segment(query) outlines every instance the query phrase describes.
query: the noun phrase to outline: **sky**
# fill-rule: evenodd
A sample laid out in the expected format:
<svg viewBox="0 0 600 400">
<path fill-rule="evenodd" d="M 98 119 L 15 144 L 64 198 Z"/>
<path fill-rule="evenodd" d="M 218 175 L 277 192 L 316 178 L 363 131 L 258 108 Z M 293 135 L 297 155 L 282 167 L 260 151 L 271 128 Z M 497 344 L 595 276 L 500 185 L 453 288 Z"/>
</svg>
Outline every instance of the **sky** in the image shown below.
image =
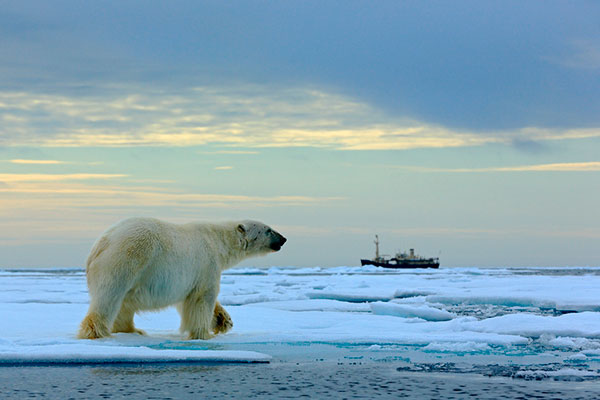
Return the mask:
<svg viewBox="0 0 600 400">
<path fill-rule="evenodd" d="M 378 233 L 384 255 L 415 247 L 417 254 L 440 257 L 442 266 L 600 266 L 600 4 L 592 1 L 421 2 L 417 1 L 289 1 L 93 1 L 4 1 L 0 6 L 0 267 L 81 267 L 95 239 L 109 226 L 128 216 L 152 216 L 176 223 L 252 219 L 266 222 L 289 239 L 280 253 L 245 261 L 244 266 L 321 266 L 356 265 L 374 255 L 374 235 Z"/>
</svg>

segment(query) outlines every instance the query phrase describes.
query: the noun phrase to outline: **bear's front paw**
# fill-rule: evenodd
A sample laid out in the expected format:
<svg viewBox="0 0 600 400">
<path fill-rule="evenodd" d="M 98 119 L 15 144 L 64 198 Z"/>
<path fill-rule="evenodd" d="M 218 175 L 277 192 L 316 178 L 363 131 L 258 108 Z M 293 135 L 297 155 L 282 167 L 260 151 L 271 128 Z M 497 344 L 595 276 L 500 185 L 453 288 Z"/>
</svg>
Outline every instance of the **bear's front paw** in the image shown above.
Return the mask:
<svg viewBox="0 0 600 400">
<path fill-rule="evenodd" d="M 214 334 L 225 333 L 230 330 L 233 326 L 233 322 L 230 316 L 224 308 L 217 302 L 215 306 L 213 317 L 212 326 Z"/>
<path fill-rule="evenodd" d="M 206 340 L 213 338 L 215 335 L 212 334 L 206 330 L 194 330 L 190 331 L 188 336 L 187 339 L 190 340 L 195 340 L 199 339 Z"/>
</svg>

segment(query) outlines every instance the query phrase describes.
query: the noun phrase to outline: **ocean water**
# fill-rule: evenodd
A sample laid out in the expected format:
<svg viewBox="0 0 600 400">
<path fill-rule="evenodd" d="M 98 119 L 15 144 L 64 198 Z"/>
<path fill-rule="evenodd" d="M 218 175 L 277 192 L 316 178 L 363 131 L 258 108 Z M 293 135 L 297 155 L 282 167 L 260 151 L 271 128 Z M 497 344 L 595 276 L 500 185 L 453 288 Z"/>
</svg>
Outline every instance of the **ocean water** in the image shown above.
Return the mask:
<svg viewBox="0 0 600 400">
<path fill-rule="evenodd" d="M 398 371 L 390 364 L 351 364 L 323 362 L 304 364 L 275 363 L 266 364 L 233 365 L 229 364 L 215 365 L 106 365 L 71 367 L 62 366 L 46 367 L 11 367 L 0 369 L 0 398 L 7 399 L 40 398 L 65 399 L 196 399 L 200 398 L 235 399 L 300 399 L 304 398 L 351 399 L 479 399 L 483 400 L 516 399 L 580 399 L 594 400 L 598 398 L 597 382 L 516 380 L 503 377 L 489 377 L 471 374 L 441 373 L 432 372 L 422 373 Z"/>
<path fill-rule="evenodd" d="M 227 389 L 243 389 L 252 394 L 275 396 L 287 390 L 272 382 L 286 381 L 297 389 L 284 394 L 299 397 L 317 389 L 342 398 L 359 398 L 365 393 L 382 397 L 408 395 L 435 398 L 463 397 L 492 398 L 510 394 L 511 387 L 541 398 L 594 398 L 600 379 L 600 268 L 449 268 L 399 271 L 370 267 L 304 268 L 236 268 L 223 273 L 219 299 L 234 319 L 233 330 L 208 341 L 185 341 L 178 332 L 179 318 L 174 308 L 136 316 L 136 326 L 146 331 L 148 335 L 122 334 L 96 341 L 75 339 L 78 324 L 87 311 L 88 298 L 83 269 L 0 270 L 0 379 L 3 397 L 36 392 L 38 380 L 18 380 L 14 376 L 79 376 L 78 380 L 62 379 L 64 385 L 47 391 L 48 397 L 61 391 L 94 397 L 102 390 L 101 380 L 121 381 L 141 396 L 147 393 L 149 375 L 158 391 L 170 386 L 166 382 L 186 380 L 188 392 L 172 388 L 173 399 L 203 389 L 205 394 L 226 397 Z M 86 382 L 91 389 L 80 393 L 77 381 Z M 197 384 L 200 374 L 215 390 Z M 221 379 L 237 381 L 235 386 L 220 384 Z M 504 388 L 493 397 L 492 385 Z M 425 387 L 420 380 L 437 383 Z M 52 387 L 50 377 L 43 381 Z M 565 397 L 568 388 L 573 397 Z M 302 384 L 311 381 L 314 387 Z"/>
</svg>

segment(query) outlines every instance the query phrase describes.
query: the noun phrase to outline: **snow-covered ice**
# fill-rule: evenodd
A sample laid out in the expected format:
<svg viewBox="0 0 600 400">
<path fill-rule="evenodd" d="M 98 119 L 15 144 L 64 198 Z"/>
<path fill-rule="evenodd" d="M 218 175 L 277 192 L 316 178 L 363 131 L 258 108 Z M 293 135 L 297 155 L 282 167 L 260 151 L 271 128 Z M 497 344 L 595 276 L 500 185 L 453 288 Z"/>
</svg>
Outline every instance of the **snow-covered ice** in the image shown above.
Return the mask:
<svg viewBox="0 0 600 400">
<path fill-rule="evenodd" d="M 525 268 L 506 269 L 444 268 L 437 270 L 389 270 L 370 267 L 303 268 L 240 268 L 227 271 L 222 275 L 220 299 L 233 318 L 234 328 L 228 333 L 207 341 L 185 341 L 178 332 L 179 316 L 173 308 L 136 316 L 136 325 L 148 335 L 120 334 L 101 340 L 79 340 L 75 338 L 78 326 L 87 309 L 88 298 L 84 271 L 80 269 L 52 270 L 0 270 L 0 363 L 187 362 L 260 362 L 278 358 L 327 357 L 329 348 L 335 349 L 335 357 L 368 357 L 375 360 L 402 359 L 408 362 L 436 361 L 487 362 L 494 363 L 553 364 L 555 369 L 543 372 L 548 377 L 559 375 L 597 376 L 600 362 L 600 268 L 565 268 L 559 269 Z M 520 372 L 523 377 L 543 373 L 531 372 L 525 367 Z"/>
<path fill-rule="evenodd" d="M 426 305 L 406 305 L 389 302 L 386 303 L 382 302 L 376 302 L 371 304 L 371 310 L 373 314 L 380 315 L 392 315 L 407 318 L 415 317 L 416 318 L 420 318 L 429 321 L 445 321 L 452 320 L 455 315 L 447 311 Z"/>
</svg>

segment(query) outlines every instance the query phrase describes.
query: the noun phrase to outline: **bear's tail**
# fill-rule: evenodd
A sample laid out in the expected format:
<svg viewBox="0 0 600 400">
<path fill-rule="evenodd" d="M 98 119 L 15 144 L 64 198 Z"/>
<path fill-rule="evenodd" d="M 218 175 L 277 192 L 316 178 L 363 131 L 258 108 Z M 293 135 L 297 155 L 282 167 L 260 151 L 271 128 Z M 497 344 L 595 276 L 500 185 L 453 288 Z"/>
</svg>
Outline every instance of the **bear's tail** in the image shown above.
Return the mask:
<svg viewBox="0 0 600 400">
<path fill-rule="evenodd" d="M 94 312 L 89 312 L 86 316 L 81 323 L 77 338 L 82 339 L 96 339 L 110 336 L 110 330 L 106 323 L 106 319 L 102 317 L 98 314 Z"/>
<path fill-rule="evenodd" d="M 107 249 L 110 243 L 107 237 L 103 236 L 99 239 L 98 239 L 96 243 L 94 243 L 93 247 L 86 261 L 86 271 L 89 270 L 91 264 L 101 253 Z"/>
</svg>

